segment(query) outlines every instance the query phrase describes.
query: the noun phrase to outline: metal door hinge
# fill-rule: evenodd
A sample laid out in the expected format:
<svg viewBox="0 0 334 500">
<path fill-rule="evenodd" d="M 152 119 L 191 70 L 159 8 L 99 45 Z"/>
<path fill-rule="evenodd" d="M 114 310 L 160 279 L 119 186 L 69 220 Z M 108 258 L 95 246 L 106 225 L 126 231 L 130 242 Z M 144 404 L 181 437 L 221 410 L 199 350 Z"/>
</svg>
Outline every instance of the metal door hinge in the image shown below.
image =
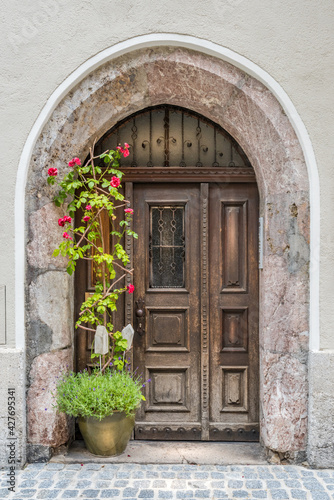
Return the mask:
<svg viewBox="0 0 334 500">
<path fill-rule="evenodd" d="M 259 217 L 259 269 L 263 269 L 263 217 Z"/>
</svg>

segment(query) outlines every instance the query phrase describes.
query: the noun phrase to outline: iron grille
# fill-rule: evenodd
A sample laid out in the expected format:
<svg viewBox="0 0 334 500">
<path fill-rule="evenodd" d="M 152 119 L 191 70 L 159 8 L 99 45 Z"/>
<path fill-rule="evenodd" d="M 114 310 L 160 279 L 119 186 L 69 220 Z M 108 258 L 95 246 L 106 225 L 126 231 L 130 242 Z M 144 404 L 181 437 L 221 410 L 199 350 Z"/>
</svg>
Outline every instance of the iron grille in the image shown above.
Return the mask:
<svg viewBox="0 0 334 500">
<path fill-rule="evenodd" d="M 250 167 L 250 163 L 242 149 L 232 137 L 220 126 L 198 114 L 176 106 L 164 105 L 146 109 L 127 118 L 116 125 L 101 138 L 96 147 L 96 153 L 100 154 L 108 149 L 115 149 L 119 144 L 130 143 L 130 156 L 121 159 L 121 167 Z"/>
</svg>

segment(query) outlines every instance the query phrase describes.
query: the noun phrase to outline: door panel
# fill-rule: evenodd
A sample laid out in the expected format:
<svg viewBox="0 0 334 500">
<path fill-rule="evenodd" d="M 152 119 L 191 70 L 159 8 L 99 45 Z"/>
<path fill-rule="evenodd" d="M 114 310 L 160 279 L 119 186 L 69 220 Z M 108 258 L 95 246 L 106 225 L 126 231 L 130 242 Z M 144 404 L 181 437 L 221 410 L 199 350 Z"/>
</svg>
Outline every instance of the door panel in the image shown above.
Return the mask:
<svg viewBox="0 0 334 500">
<path fill-rule="evenodd" d="M 167 436 L 174 439 L 189 439 L 189 433 L 196 439 L 200 439 L 200 343 L 199 320 L 199 248 L 198 244 L 199 222 L 199 185 L 165 184 L 158 185 L 136 184 L 134 188 L 134 228 L 138 235 L 138 239 L 134 244 L 134 267 L 135 303 L 145 302 L 145 332 L 141 337 L 137 332 L 134 343 L 134 367 L 146 379 L 152 379 L 145 387 L 146 401 L 137 414 L 135 432 L 135 437 L 139 439 L 163 439 Z"/>
<path fill-rule="evenodd" d="M 247 201 L 237 202 L 227 202 L 224 197 L 228 195 L 225 187 L 223 191 L 224 201 L 221 199 L 221 219 L 219 222 L 222 233 L 221 250 L 222 275 L 221 273 L 222 284 L 221 288 L 223 292 L 246 292 L 247 282 L 247 220 L 248 210 Z M 214 201 L 216 186 L 212 186 L 210 191 L 212 210 L 218 205 Z M 214 221 L 217 218 L 213 216 Z"/>
<path fill-rule="evenodd" d="M 258 201 L 256 184 L 235 185 L 211 184 L 209 197 L 210 209 L 210 339 L 210 439 L 253 440 L 258 439 L 258 286 L 257 241 Z"/>
</svg>

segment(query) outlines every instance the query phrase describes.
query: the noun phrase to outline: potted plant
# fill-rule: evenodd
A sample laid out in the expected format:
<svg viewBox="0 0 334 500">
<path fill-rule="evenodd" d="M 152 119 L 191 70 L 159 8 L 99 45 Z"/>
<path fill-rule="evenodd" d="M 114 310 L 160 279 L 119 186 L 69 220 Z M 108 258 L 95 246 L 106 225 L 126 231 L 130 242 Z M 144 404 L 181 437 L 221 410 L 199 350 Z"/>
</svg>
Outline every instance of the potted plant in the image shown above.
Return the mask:
<svg viewBox="0 0 334 500">
<path fill-rule="evenodd" d="M 76 322 L 76 328 L 88 331 L 96 332 L 91 354 L 93 369 L 87 369 L 80 373 L 63 373 L 58 382 L 55 393 L 55 408 L 59 411 L 78 418 L 79 426 L 89 452 L 103 456 L 123 453 L 134 426 L 134 412 L 144 398 L 141 392 L 142 384 L 141 378 L 130 372 L 126 355 L 131 346 L 133 331 L 125 339 L 120 331 L 115 331 L 112 322 L 112 313 L 117 310 L 117 301 L 123 293 L 133 293 L 134 289 L 133 285 L 125 286 L 124 279 L 127 273 L 131 275 L 133 270 L 127 268 L 129 257 L 123 247 L 122 242 L 125 235 L 137 238 L 130 226 L 133 211 L 119 190 L 123 173 L 118 169 L 121 155 L 128 156 L 130 147 L 126 144 L 114 150 L 109 150 L 98 157 L 94 157 L 94 146 L 90 150 L 89 160 L 82 166 L 79 158 L 75 157 L 68 163 L 69 171 L 60 179 L 56 168 L 48 168 L 48 183 L 59 188 L 53 200 L 57 206 L 65 205 L 67 214 L 58 220 L 58 225 L 63 229 L 62 241 L 53 254 L 67 257 L 67 272 L 71 275 L 75 270 L 77 262 L 81 259 L 89 260 L 94 268 L 96 279 L 95 290 L 81 305 L 79 317 Z M 109 253 L 103 223 L 106 213 L 109 219 L 111 231 L 114 241 L 113 247 Z M 115 228 L 116 214 L 120 210 L 124 214 Z M 76 211 L 81 217 L 75 218 Z"/>
<path fill-rule="evenodd" d="M 61 376 L 57 384 L 55 397 L 57 410 L 78 418 L 79 427 L 88 451 L 96 455 L 106 456 L 117 455 L 124 451 L 129 440 L 134 426 L 134 413 L 143 397 L 141 392 L 142 382 L 139 377 L 135 377 L 126 370 L 107 368 L 103 372 L 98 368 L 89 373 L 87 369 L 80 373 L 68 373 Z"/>
</svg>

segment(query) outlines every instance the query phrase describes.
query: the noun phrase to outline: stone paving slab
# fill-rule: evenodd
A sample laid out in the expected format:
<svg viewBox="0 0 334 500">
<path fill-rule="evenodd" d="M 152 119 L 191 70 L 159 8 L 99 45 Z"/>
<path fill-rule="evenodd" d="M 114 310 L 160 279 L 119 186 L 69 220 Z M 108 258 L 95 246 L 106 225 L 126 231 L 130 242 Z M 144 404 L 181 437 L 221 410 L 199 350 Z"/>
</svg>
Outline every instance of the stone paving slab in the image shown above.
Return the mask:
<svg viewBox="0 0 334 500">
<path fill-rule="evenodd" d="M 172 500 L 268 499 L 327 500 L 334 499 L 334 469 L 314 470 L 298 466 L 271 465 L 261 466 L 238 466 L 174 464 L 102 464 L 98 463 L 82 464 L 64 464 L 52 462 L 46 464 L 30 464 L 20 471 L 16 471 L 15 485 L 15 493 L 10 493 L 7 488 L 7 471 L 1 471 L 0 480 L 0 499 L 12 498 L 16 500 L 33 499 L 78 499 L 82 500 L 95 499 L 118 499 L 131 500 L 135 499 Z"/>
</svg>

